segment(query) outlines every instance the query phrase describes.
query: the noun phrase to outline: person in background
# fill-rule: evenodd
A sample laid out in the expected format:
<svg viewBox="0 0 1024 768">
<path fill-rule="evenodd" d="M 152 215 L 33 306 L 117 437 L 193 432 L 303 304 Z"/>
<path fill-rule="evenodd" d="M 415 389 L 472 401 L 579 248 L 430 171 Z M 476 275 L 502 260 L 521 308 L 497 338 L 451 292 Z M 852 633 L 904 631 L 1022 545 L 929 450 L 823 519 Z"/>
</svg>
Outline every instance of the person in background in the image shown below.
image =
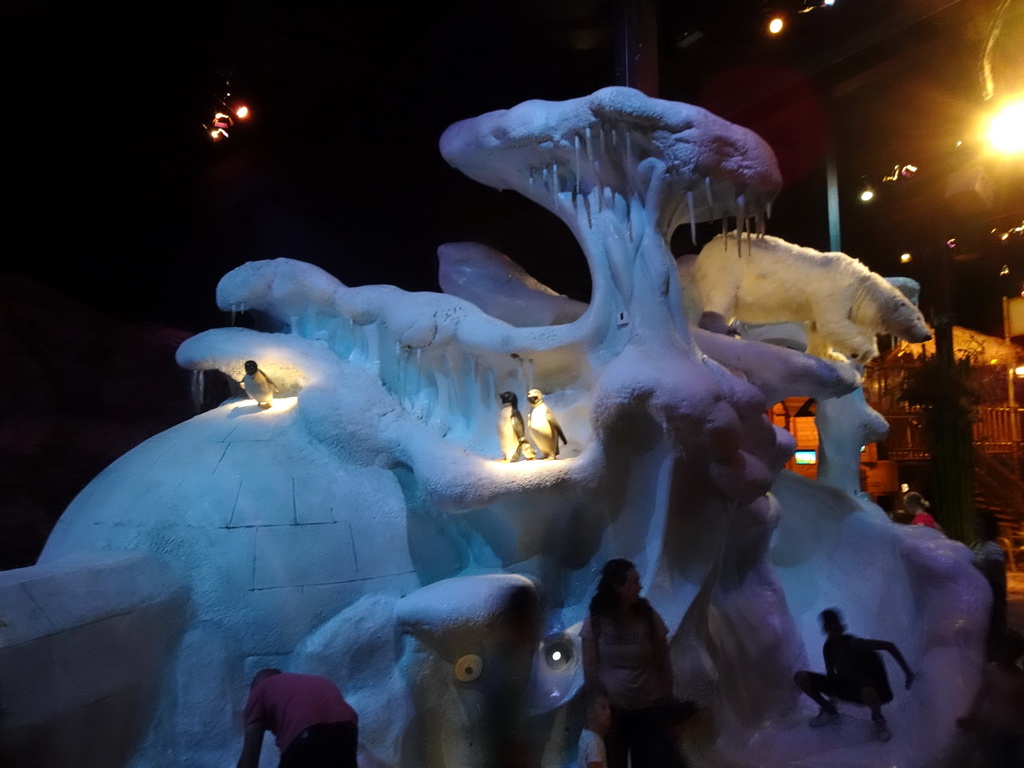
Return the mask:
<svg viewBox="0 0 1024 768">
<path fill-rule="evenodd" d="M 987 653 L 990 660 L 995 659 L 1006 629 L 1007 613 L 1007 597 L 1006 554 L 997 542 L 999 534 L 999 522 L 993 514 L 982 514 L 975 517 L 974 531 L 978 540 L 973 549 L 973 563 L 983 575 L 991 588 L 993 600 L 990 614 L 989 629 L 987 639 Z"/>
<path fill-rule="evenodd" d="M 607 691 L 612 710 L 612 724 L 606 743 L 609 768 L 676 768 L 684 764 L 670 731 L 675 719 L 667 627 L 648 601 L 640 597 L 641 581 L 635 566 L 629 560 L 613 559 L 606 563 L 581 631 L 585 682 L 588 689 L 600 687 Z"/>
<path fill-rule="evenodd" d="M 910 689 L 915 676 L 898 648 L 889 641 L 858 638 L 848 634 L 837 609 L 826 609 L 820 613 L 822 628 L 827 637 L 823 647 L 826 675 L 804 670 L 796 672 L 794 679 L 796 686 L 819 705 L 820 711 L 810 722 L 811 727 L 821 727 L 837 721 L 840 716 L 833 702 L 825 697 L 833 697 L 869 707 L 876 734 L 880 741 L 887 741 L 892 737 L 881 711 L 882 705 L 891 701 L 893 697 L 883 660 L 878 651 L 885 651 L 892 655 L 906 675 L 906 689 Z"/>
<path fill-rule="evenodd" d="M 584 697 L 585 715 L 585 726 L 580 735 L 577 764 L 579 768 L 607 768 L 606 751 L 604 740 L 611 726 L 612 718 L 609 700 L 606 692 L 600 689 L 596 689 L 586 693 Z"/>
<path fill-rule="evenodd" d="M 500 629 L 498 633 L 499 640 L 491 653 L 483 658 L 483 668 L 488 671 L 480 678 L 480 689 L 483 695 L 480 705 L 489 740 L 490 765 L 496 768 L 540 768 L 541 751 L 529 729 L 528 708 L 526 698 L 542 625 L 539 597 L 533 587 L 522 586 L 514 589 L 507 596 L 497 619 Z"/>
<path fill-rule="evenodd" d="M 357 768 L 358 717 L 334 683 L 320 675 L 288 673 L 269 668 L 258 671 L 253 680 L 244 713 L 244 742 L 237 768 L 257 768 L 265 730 L 274 733 L 281 754 L 279 768 Z"/>
<path fill-rule="evenodd" d="M 919 492 L 908 492 L 903 498 L 903 505 L 905 510 L 911 517 L 911 524 L 929 527 L 944 533 L 944 531 L 937 521 L 928 511 L 930 504 Z"/>
<path fill-rule="evenodd" d="M 957 720 L 957 726 L 965 730 L 979 731 L 986 768 L 1021 768 L 1024 764 L 1024 672 L 1018 664 L 1024 652 L 1024 637 L 1013 631 L 1004 631 L 1001 637 L 997 659 L 986 666 L 981 684 L 968 713 Z"/>
</svg>

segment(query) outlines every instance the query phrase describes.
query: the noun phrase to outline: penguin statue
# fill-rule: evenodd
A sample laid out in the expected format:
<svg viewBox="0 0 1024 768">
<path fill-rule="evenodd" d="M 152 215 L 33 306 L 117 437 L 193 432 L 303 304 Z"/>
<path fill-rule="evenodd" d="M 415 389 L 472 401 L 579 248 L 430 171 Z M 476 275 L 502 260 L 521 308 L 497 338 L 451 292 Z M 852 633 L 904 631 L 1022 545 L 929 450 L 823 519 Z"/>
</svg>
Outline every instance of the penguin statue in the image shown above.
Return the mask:
<svg viewBox="0 0 1024 768">
<path fill-rule="evenodd" d="M 542 392 L 537 389 L 531 389 L 527 394 L 527 399 L 532 407 L 528 418 L 527 431 L 529 439 L 544 459 L 553 459 L 557 457 L 559 452 L 559 438 L 563 444 L 567 444 L 567 440 L 554 414 L 544 402 Z"/>
<path fill-rule="evenodd" d="M 505 462 L 511 462 L 516 460 L 521 456 L 530 459 L 534 459 L 535 455 L 532 447 L 525 437 L 525 426 L 523 418 L 518 408 L 518 401 L 516 395 L 509 390 L 498 394 L 502 405 L 497 425 L 499 442 Z"/>
<path fill-rule="evenodd" d="M 259 369 L 256 361 L 249 360 L 244 362 L 245 374 L 240 384 L 250 398 L 256 401 L 261 408 L 268 409 L 272 406 L 274 394 L 279 390 L 274 383 L 263 371 Z"/>
</svg>

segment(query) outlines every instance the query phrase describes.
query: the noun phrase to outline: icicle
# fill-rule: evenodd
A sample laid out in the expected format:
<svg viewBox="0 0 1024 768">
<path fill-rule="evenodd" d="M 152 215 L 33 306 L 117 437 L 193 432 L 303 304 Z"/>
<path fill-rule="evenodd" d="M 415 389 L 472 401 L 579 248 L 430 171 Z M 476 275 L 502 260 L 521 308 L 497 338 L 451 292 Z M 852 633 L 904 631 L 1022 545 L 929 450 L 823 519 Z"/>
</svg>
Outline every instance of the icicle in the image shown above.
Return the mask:
<svg viewBox="0 0 1024 768">
<path fill-rule="evenodd" d="M 770 221 L 772 214 L 772 202 L 768 202 L 765 208 L 766 212 L 766 216 Z"/>
<path fill-rule="evenodd" d="M 574 196 L 574 203 L 577 196 L 578 197 L 580 189 L 580 138 L 578 134 L 574 136 L 574 165 L 575 181 L 573 198 Z"/>
<path fill-rule="evenodd" d="M 375 322 L 365 327 L 365 331 L 367 340 L 367 362 L 379 375 L 381 370 L 381 356 L 380 352 L 381 330 L 380 326 Z"/>
<path fill-rule="evenodd" d="M 205 398 L 205 372 L 202 370 L 193 370 L 191 378 L 191 394 L 194 411 L 196 414 L 202 412 Z"/>
<path fill-rule="evenodd" d="M 742 255 L 742 244 L 744 236 L 747 234 L 747 229 L 746 200 L 745 195 L 741 194 L 736 197 L 735 201 L 737 209 L 737 236 L 739 255 Z"/>
<path fill-rule="evenodd" d="M 393 363 L 393 367 L 391 372 L 392 382 L 392 387 L 395 393 L 400 395 L 402 390 L 404 374 L 403 364 L 402 345 L 396 338 L 393 345 L 393 353 L 392 357 Z"/>
<path fill-rule="evenodd" d="M 483 412 L 488 413 L 493 406 L 497 399 L 495 372 L 492 368 L 488 367 L 484 370 L 484 375 L 481 379 L 481 402 L 483 406 Z"/>
<path fill-rule="evenodd" d="M 585 150 L 587 155 L 588 163 L 594 165 L 593 147 L 592 138 L 592 130 L 590 125 L 585 126 Z"/>
<path fill-rule="evenodd" d="M 625 196 L 627 228 L 627 238 L 631 243 L 633 240 L 633 225 L 631 213 L 631 195 Z"/>
<path fill-rule="evenodd" d="M 531 166 L 528 172 L 528 184 L 532 187 L 535 183 L 535 176 L 534 171 L 535 169 Z"/>
<path fill-rule="evenodd" d="M 692 244 L 696 245 L 696 227 L 695 214 L 694 195 L 692 190 L 687 190 L 686 195 L 686 202 L 688 210 L 688 216 L 690 225 L 691 239 Z"/>
<path fill-rule="evenodd" d="M 559 171 L 557 162 L 553 162 L 552 165 L 552 194 L 556 196 L 560 193 L 560 184 Z"/>
<path fill-rule="evenodd" d="M 704 182 L 704 189 L 709 211 L 709 218 L 714 219 L 714 204 L 711 180 L 709 177 L 705 177 Z"/>
</svg>

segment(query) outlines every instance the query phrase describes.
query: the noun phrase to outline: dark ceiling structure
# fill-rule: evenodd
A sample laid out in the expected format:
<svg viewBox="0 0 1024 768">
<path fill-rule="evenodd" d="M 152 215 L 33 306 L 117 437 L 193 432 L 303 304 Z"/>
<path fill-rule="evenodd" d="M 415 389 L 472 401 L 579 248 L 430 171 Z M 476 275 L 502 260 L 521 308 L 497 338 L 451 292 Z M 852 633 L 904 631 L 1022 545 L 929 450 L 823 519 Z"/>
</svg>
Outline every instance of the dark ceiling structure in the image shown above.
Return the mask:
<svg viewBox="0 0 1024 768">
<path fill-rule="evenodd" d="M 436 247 L 446 241 L 479 240 L 506 252 L 546 284 L 585 300 L 590 286 L 579 248 L 558 221 L 515 195 L 481 188 L 444 165 L 436 141 L 447 124 L 532 98 L 568 99 L 632 78 L 653 96 L 698 104 L 764 135 L 779 156 L 785 180 L 768 233 L 824 250 L 831 243 L 827 180 L 833 167 L 842 248 L 884 274 L 907 274 L 922 281 L 924 309 L 936 312 L 937 274 L 953 275 L 952 308 L 980 330 L 995 332 L 999 295 L 1019 291 L 1024 272 L 1021 238 L 996 238 L 1024 220 L 1023 164 L 983 157 L 974 142 L 975 122 L 986 105 L 980 68 L 997 19 L 1002 22 L 991 53 L 997 99 L 1024 86 L 1024 3 L 1007 0 L 838 0 L 830 6 L 745 0 L 702 3 L 662 0 L 527 0 L 511 3 L 459 0 L 336 5 L 266 0 L 195 8 L 169 4 L 145 8 L 112 3 L 65 9 L 21 6 L 10 29 L 23 44 L 24 66 L 14 88 L 24 122 L 6 179 L 17 202 L 7 209 L 14 246 L 5 255 L 4 271 L 29 273 L 116 316 L 200 329 L 225 322 L 212 303 L 216 280 L 246 260 L 286 256 L 316 263 L 350 285 L 385 282 L 412 290 L 436 290 Z M 201 128 L 227 89 L 250 102 L 254 117 L 218 144 Z M 946 195 L 951 173 L 981 173 L 994 190 L 991 205 L 973 200 L 970 176 L 959 199 Z M 860 205 L 854 193 L 869 181 L 880 191 L 872 206 Z M 764 30 L 769 14 L 785 13 L 788 26 L 776 37 Z M 887 184 L 883 178 L 910 163 L 918 172 Z M 672 245 L 681 254 L 697 247 L 681 232 Z"/>
</svg>

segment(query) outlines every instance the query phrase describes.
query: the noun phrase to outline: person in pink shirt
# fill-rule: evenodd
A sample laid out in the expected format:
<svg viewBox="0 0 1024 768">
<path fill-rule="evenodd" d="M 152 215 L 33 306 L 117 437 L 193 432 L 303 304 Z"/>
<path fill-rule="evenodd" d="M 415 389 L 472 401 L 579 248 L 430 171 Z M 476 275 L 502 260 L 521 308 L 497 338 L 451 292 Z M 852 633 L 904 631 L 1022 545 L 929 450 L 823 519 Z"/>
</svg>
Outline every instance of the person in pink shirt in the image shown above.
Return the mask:
<svg viewBox="0 0 1024 768">
<path fill-rule="evenodd" d="M 358 717 L 334 683 L 320 675 L 288 673 L 275 669 L 264 669 L 255 674 L 244 713 L 244 742 L 237 768 L 257 768 L 264 734 L 268 730 L 274 734 L 281 754 L 279 768 L 356 768 Z"/>
<path fill-rule="evenodd" d="M 937 521 L 928 511 L 930 505 L 919 492 L 909 492 L 903 498 L 903 505 L 906 512 L 912 516 L 910 525 L 920 525 L 929 527 L 944 533 L 944 531 Z"/>
</svg>

